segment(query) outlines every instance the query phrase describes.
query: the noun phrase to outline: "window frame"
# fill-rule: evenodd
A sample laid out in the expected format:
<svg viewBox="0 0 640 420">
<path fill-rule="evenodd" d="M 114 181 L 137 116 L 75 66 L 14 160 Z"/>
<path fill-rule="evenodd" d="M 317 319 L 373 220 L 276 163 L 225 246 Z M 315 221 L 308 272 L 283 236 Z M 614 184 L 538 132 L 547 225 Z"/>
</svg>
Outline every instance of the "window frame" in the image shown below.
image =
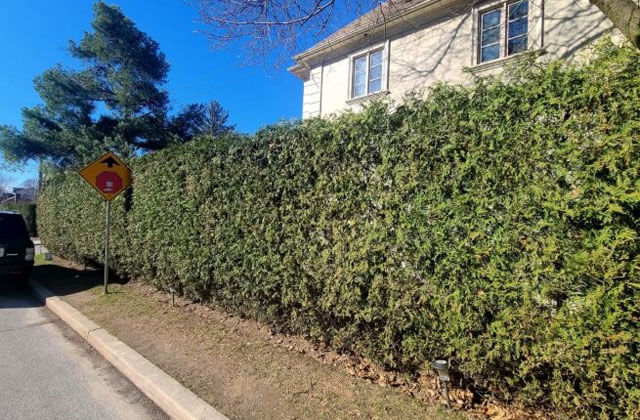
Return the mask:
<svg viewBox="0 0 640 420">
<path fill-rule="evenodd" d="M 530 51 L 532 46 L 532 0 L 510 0 L 500 2 L 477 10 L 476 37 L 476 54 L 475 65 L 482 65 L 499 61 L 507 58 L 516 56 Z M 527 1 L 527 32 L 525 32 L 527 39 L 527 46 L 525 50 L 510 54 L 508 53 L 509 33 L 509 6 L 522 2 Z M 491 60 L 482 61 L 483 17 L 487 14 L 497 10 L 501 10 L 500 21 L 499 57 Z M 515 39 L 515 36 L 510 39 Z"/>
<path fill-rule="evenodd" d="M 350 98 L 354 99 L 368 95 L 369 73 L 369 68 L 370 52 L 365 53 L 357 56 L 354 56 L 351 60 L 351 70 L 350 74 L 351 82 L 351 87 Z M 355 82 L 356 80 L 356 61 L 364 58 L 364 94 L 356 96 L 355 94 L 356 86 Z"/>
<path fill-rule="evenodd" d="M 348 101 L 357 100 L 382 93 L 386 92 L 388 89 L 388 78 L 389 42 L 388 40 L 383 43 L 372 46 L 364 50 L 357 51 L 349 56 L 349 72 L 348 76 L 349 80 L 348 87 Z M 382 52 L 381 63 L 381 83 L 380 90 L 373 92 L 370 91 L 370 84 L 371 56 L 377 52 Z M 364 57 L 366 61 L 365 82 L 365 93 L 361 95 L 355 96 L 355 61 Z"/>
<path fill-rule="evenodd" d="M 481 10 L 478 15 L 479 22 L 478 23 L 478 43 L 477 41 L 478 49 L 477 53 L 478 55 L 478 64 L 482 64 L 494 61 L 503 58 L 503 38 L 504 4 L 500 4 L 502 5 L 490 7 L 484 10 Z M 483 39 L 484 28 L 483 21 L 483 17 L 488 14 L 495 12 L 496 11 L 500 11 L 500 15 L 499 22 L 498 26 L 499 38 L 497 43 L 499 47 L 498 58 L 486 61 L 482 61 L 482 51 L 484 46 L 482 45 Z"/>
</svg>

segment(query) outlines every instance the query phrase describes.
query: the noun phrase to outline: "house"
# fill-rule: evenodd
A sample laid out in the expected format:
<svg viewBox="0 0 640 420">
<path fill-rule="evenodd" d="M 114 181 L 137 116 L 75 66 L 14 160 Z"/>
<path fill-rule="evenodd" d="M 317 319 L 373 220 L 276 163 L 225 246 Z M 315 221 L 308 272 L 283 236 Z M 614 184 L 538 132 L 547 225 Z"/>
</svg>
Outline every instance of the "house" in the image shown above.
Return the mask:
<svg viewBox="0 0 640 420">
<path fill-rule="evenodd" d="M 37 190 L 33 187 L 14 187 L 13 190 L 13 202 L 33 203 L 36 201 L 37 195 Z"/>
<path fill-rule="evenodd" d="M 6 192 L 0 192 L 0 204 L 2 204 L 16 201 L 16 197 L 14 194 Z"/>
<path fill-rule="evenodd" d="M 303 118 L 324 116 L 346 110 L 357 110 L 365 103 L 378 97 L 398 101 L 408 92 L 425 88 L 438 81 L 457 83 L 469 83 L 475 74 L 480 76 L 498 73 L 505 65 L 524 57 L 523 52 L 540 52 L 540 59 L 558 58 L 575 59 L 589 45 L 605 34 L 620 35 L 608 18 L 587 0 L 389 0 L 295 57 L 295 65 L 288 70 L 304 81 Z"/>
</svg>

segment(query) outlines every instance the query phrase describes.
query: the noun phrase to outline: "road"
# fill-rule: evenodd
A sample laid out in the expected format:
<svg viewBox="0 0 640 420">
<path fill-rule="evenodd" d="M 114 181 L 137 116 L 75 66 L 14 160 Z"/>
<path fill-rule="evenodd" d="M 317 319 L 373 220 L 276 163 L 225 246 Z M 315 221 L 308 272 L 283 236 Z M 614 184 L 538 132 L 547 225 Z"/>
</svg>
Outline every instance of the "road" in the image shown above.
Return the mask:
<svg viewBox="0 0 640 420">
<path fill-rule="evenodd" d="M 66 420 L 79 419 L 167 419 L 164 414 L 106 361 L 84 343 L 80 337 L 35 300 L 26 292 L 0 290 L 0 419 L 62 419 Z"/>
</svg>

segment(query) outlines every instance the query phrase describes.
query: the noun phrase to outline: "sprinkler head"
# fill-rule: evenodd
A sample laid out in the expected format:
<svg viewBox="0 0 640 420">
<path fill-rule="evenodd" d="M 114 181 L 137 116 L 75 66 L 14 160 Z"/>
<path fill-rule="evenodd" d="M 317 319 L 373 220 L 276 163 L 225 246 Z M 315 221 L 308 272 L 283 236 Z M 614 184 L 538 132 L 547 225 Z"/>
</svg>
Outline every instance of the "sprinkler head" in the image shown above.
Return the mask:
<svg viewBox="0 0 640 420">
<path fill-rule="evenodd" d="M 448 362 L 445 360 L 437 360 L 433 362 L 432 361 L 431 367 L 437 372 L 439 379 L 443 382 L 449 382 L 450 378 L 448 366 Z"/>
</svg>

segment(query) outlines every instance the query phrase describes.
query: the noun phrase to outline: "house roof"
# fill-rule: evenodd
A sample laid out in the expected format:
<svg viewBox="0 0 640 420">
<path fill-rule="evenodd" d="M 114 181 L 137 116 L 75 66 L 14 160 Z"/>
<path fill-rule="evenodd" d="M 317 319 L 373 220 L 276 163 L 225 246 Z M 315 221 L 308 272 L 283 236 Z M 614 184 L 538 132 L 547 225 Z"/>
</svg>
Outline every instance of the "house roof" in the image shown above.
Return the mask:
<svg viewBox="0 0 640 420">
<path fill-rule="evenodd" d="M 363 15 L 337 31 L 315 45 L 294 57 L 296 64 L 288 69 L 293 73 L 300 76 L 305 72 L 304 60 L 307 58 L 339 44 L 356 35 L 389 23 L 394 20 L 412 11 L 438 2 L 440 0 L 388 0 L 369 12 Z"/>
</svg>

